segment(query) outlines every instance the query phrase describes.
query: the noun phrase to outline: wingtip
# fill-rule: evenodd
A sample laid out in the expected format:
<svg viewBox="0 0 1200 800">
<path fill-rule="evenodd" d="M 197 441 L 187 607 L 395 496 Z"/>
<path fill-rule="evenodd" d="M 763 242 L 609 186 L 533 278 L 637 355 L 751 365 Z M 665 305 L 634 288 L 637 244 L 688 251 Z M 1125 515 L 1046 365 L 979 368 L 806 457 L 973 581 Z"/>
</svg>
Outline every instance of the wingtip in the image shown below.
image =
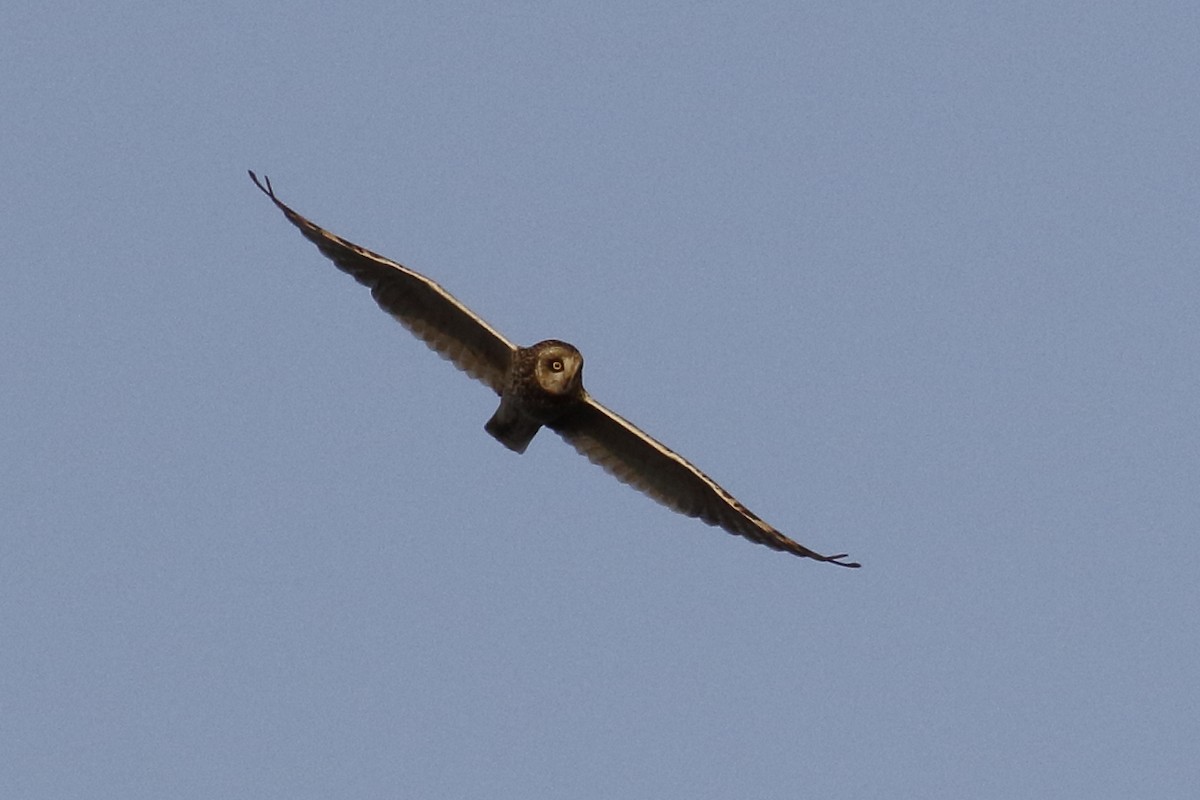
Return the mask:
<svg viewBox="0 0 1200 800">
<path fill-rule="evenodd" d="M 273 201 L 277 201 L 268 176 L 264 175 L 261 183 L 256 173 L 252 170 L 248 170 L 248 174 L 256 186 Z"/>
<path fill-rule="evenodd" d="M 861 568 L 861 564 L 858 562 L 844 562 L 840 560 L 848 557 L 848 554 L 839 554 L 832 556 L 826 556 L 823 560 L 836 565 L 848 568 Z"/>
</svg>

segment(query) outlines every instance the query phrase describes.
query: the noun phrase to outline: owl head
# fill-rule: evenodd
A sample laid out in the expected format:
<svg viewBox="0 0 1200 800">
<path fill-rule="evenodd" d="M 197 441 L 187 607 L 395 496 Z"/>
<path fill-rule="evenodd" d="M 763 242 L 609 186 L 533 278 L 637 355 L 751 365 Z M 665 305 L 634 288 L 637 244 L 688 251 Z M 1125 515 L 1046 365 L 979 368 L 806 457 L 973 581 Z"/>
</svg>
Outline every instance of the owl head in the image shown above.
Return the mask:
<svg viewBox="0 0 1200 800">
<path fill-rule="evenodd" d="M 573 345 L 557 340 L 545 340 L 531 347 L 535 354 L 534 377 L 539 387 L 549 394 L 557 396 L 566 396 L 577 392 L 582 386 L 583 357 Z"/>
</svg>

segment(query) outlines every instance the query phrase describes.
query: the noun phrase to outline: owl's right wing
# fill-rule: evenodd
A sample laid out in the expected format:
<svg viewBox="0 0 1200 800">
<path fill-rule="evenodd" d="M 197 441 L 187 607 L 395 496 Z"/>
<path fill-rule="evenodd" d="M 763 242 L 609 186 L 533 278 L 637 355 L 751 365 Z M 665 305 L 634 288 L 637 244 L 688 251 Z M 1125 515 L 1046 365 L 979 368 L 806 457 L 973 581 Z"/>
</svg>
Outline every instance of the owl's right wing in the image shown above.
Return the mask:
<svg viewBox="0 0 1200 800">
<path fill-rule="evenodd" d="M 276 197 L 268 179 L 263 184 L 251 170 L 250 175 L 256 186 L 268 196 L 294 226 L 339 268 L 370 289 L 378 305 L 444 358 L 501 394 L 511 358 L 518 348 L 434 281 L 414 271 L 325 230 L 294 211 Z"/>
<path fill-rule="evenodd" d="M 842 561 L 847 554 L 825 556 L 794 541 L 755 515 L 727 491 L 689 462 L 586 394 L 583 401 L 559 418 L 547 424 L 580 453 L 615 477 L 671 509 L 773 549 L 841 566 L 857 568 L 861 564 Z"/>
</svg>

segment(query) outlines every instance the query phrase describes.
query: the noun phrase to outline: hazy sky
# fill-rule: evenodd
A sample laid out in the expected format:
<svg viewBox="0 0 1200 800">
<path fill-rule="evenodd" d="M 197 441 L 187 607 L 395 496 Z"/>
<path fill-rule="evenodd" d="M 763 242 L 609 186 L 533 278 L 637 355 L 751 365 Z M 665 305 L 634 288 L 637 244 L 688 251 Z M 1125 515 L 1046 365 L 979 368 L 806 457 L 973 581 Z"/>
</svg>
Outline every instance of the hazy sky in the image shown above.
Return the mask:
<svg viewBox="0 0 1200 800">
<path fill-rule="evenodd" d="M 128 4 L 27 3 L 0 12 L 0 225 L 6 255 L 0 303 L 0 796 L 8 798 L 1069 798 L 1192 797 L 1200 780 L 1200 15 L 1194 3 L 684 3 Z M 247 167 L 270 176 L 281 198 L 322 225 L 430 275 L 518 343 L 563 337 L 583 350 L 591 393 L 697 463 L 763 517 L 808 546 L 863 561 L 857 572 L 778 554 L 667 511 L 601 473 L 548 432 L 517 457 L 482 432 L 496 398 L 426 350 L 294 231 L 245 176 Z"/>
</svg>

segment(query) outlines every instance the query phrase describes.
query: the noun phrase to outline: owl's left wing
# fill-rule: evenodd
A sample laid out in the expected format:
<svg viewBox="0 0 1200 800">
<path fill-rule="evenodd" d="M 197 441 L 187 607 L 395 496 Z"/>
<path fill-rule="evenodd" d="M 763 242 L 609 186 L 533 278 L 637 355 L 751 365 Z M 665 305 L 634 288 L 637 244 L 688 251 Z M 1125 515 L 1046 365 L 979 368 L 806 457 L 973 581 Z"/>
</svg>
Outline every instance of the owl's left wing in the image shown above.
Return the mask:
<svg viewBox="0 0 1200 800">
<path fill-rule="evenodd" d="M 378 305 L 439 354 L 473 377 L 488 385 L 498 394 L 502 393 L 510 361 L 518 348 L 434 281 L 402 265 L 348 241 L 318 226 L 293 210 L 276 197 L 268 179 L 263 184 L 251 170 L 250 176 L 258 188 L 271 199 L 293 225 L 339 268 L 369 288 Z"/>
<path fill-rule="evenodd" d="M 847 554 L 825 556 L 797 543 L 768 524 L 751 512 L 727 491 L 689 462 L 586 394 L 584 400 L 564 415 L 547 425 L 583 455 L 615 477 L 671 509 L 773 549 L 842 566 L 857 568 L 861 564 L 842 561 Z"/>
</svg>

